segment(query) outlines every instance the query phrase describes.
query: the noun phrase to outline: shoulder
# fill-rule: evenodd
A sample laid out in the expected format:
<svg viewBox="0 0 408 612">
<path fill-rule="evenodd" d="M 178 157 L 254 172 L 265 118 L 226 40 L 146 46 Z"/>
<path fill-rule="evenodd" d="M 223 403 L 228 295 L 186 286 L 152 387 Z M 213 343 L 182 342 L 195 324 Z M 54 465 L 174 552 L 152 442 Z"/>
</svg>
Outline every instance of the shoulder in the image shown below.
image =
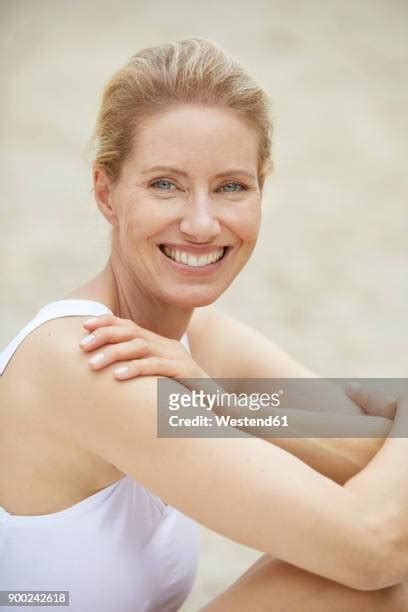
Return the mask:
<svg viewBox="0 0 408 612">
<path fill-rule="evenodd" d="M 79 342 L 87 334 L 83 324 L 90 316 L 65 316 L 51 319 L 34 328 L 23 340 L 14 354 L 7 369 L 17 373 L 24 373 L 24 377 L 31 382 L 38 390 L 43 385 L 52 384 L 58 371 L 62 375 L 61 365 L 65 364 L 66 372 L 72 365 L 83 362 L 86 356 L 79 346 Z"/>
<path fill-rule="evenodd" d="M 42 383 L 47 382 L 47 377 L 52 383 L 54 371 L 58 365 L 60 359 L 70 354 L 79 356 L 80 351 L 79 342 L 85 334 L 82 325 L 89 316 L 70 316 L 68 317 L 60 317 L 48 320 L 31 330 L 23 339 L 10 359 L 5 372 L 7 378 L 13 379 L 13 383 L 17 383 L 19 377 L 30 383 L 38 390 Z"/>
<path fill-rule="evenodd" d="M 189 337 L 192 356 L 207 374 L 215 378 L 267 378 L 279 377 L 286 378 L 315 376 L 312 372 L 281 348 L 272 340 L 259 331 L 249 325 L 213 306 L 195 310 L 189 328 Z"/>
<path fill-rule="evenodd" d="M 98 371 L 92 371 L 88 364 L 92 351 L 83 352 L 78 343 L 89 333 L 82 325 L 90 316 L 69 316 L 52 319 L 44 323 L 30 333 L 21 346 L 20 357 L 26 364 L 30 364 L 30 370 L 27 374 L 39 382 L 69 381 L 71 376 L 75 376 L 76 384 L 69 385 L 69 389 L 73 393 L 83 384 L 95 393 L 97 386 L 109 386 L 113 389 L 122 387 L 113 376 L 113 370 L 123 362 L 118 361 Z"/>
<path fill-rule="evenodd" d="M 107 451 L 110 447 L 109 441 L 115 426 L 119 437 L 120 418 L 124 426 L 127 418 L 132 420 L 137 412 L 134 407 L 140 408 L 139 415 L 148 404 L 150 412 L 146 420 L 153 427 L 157 381 L 157 377 L 141 377 L 127 381 L 116 381 L 112 370 L 122 363 L 117 362 L 99 371 L 92 371 L 88 364 L 90 354 L 82 351 L 79 346 L 79 342 L 87 333 L 81 324 L 90 316 L 70 316 L 49 320 L 31 332 L 16 352 L 12 375 L 16 384 L 18 380 L 16 374 L 24 371 L 28 388 L 32 389 L 36 396 L 36 403 L 42 406 L 42 414 L 50 429 L 54 429 L 56 434 L 69 431 L 84 450 L 93 452 L 113 464 L 114 457 L 110 457 Z"/>
<path fill-rule="evenodd" d="M 205 337 L 208 332 L 217 333 L 222 339 L 223 335 L 223 330 L 226 330 L 226 334 L 228 335 L 228 330 L 232 329 L 237 326 L 243 325 L 238 319 L 222 311 L 220 308 L 212 306 L 208 306 L 200 308 L 196 308 L 194 312 L 188 328 L 188 336 L 192 343 L 196 344 Z"/>
<path fill-rule="evenodd" d="M 212 323 L 216 320 L 219 310 L 212 306 L 205 306 L 207 307 L 196 308 L 194 311 L 191 319 L 188 326 L 188 336 L 190 344 L 197 344 L 199 340 L 203 337 L 207 325 Z"/>
<path fill-rule="evenodd" d="M 238 365 L 241 352 L 250 337 L 253 343 L 255 337 L 261 338 L 261 334 L 248 326 L 235 317 L 214 306 L 209 306 L 195 310 L 188 329 L 189 342 L 192 356 L 210 376 L 218 378 L 225 378 L 238 376 Z"/>
</svg>

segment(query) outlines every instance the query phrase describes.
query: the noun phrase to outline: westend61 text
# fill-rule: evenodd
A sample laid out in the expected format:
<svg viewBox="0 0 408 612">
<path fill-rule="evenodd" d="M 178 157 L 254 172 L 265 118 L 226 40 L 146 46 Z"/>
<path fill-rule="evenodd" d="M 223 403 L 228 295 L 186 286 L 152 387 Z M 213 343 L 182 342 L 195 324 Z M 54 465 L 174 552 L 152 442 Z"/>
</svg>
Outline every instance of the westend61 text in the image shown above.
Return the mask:
<svg viewBox="0 0 408 612">
<path fill-rule="evenodd" d="M 169 425 L 172 427 L 213 427 L 215 425 L 219 427 L 227 426 L 234 427 L 288 427 L 288 419 L 287 415 L 280 415 L 270 416 L 263 418 L 248 417 L 248 416 L 241 417 L 221 416 L 220 415 L 208 416 L 198 415 L 191 418 L 180 417 L 176 415 L 169 416 Z"/>
<path fill-rule="evenodd" d="M 212 393 L 207 393 L 202 390 L 193 390 L 189 393 L 170 393 L 168 406 L 169 410 L 179 410 L 180 408 L 201 408 L 210 411 L 216 406 L 221 406 L 248 408 L 250 410 L 257 410 L 268 407 L 279 407 L 283 391 L 279 391 L 274 393 L 249 393 L 251 394 L 240 393 L 240 394 L 217 391 Z"/>
</svg>

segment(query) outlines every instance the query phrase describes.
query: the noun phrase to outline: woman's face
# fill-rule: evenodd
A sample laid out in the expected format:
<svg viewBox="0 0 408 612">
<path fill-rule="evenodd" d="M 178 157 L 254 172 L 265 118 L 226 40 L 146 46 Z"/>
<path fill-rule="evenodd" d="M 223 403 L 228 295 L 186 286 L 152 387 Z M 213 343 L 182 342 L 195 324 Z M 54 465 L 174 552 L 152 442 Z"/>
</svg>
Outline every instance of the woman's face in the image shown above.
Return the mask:
<svg viewBox="0 0 408 612">
<path fill-rule="evenodd" d="M 257 178 L 258 142 L 256 132 L 231 110 L 190 104 L 175 107 L 163 114 L 150 118 L 138 132 L 134 150 L 123 166 L 120 180 L 108 188 L 108 201 L 111 211 L 108 219 L 114 226 L 114 246 L 113 257 L 120 257 L 120 265 L 126 267 L 126 276 L 147 294 L 179 307 L 194 307 L 204 306 L 214 301 L 223 293 L 247 262 L 256 244 L 261 218 L 261 193 Z"/>
</svg>

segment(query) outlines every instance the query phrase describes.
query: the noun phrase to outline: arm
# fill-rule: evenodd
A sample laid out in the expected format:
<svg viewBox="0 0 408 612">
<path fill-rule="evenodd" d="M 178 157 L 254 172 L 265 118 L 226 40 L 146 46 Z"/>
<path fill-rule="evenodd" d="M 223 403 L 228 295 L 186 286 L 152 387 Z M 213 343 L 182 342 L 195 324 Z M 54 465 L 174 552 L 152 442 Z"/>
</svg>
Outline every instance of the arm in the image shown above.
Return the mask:
<svg viewBox="0 0 408 612">
<path fill-rule="evenodd" d="M 86 355 L 77 353 L 76 345 L 79 340 L 78 317 L 49 321 L 32 333 L 33 371 L 38 391 L 48 395 L 45 405 L 52 405 L 52 412 L 44 415 L 44 420 L 56 436 L 69 436 L 88 451 L 102 458 L 133 478 L 188 516 L 209 528 L 235 541 L 267 553 L 309 571 L 358 589 L 376 589 L 399 582 L 406 574 L 408 567 L 408 546 L 402 546 L 394 527 L 390 531 L 390 512 L 407 513 L 408 500 L 400 494 L 401 489 L 408 490 L 406 470 L 395 476 L 391 488 L 387 474 L 393 467 L 393 459 L 389 457 L 380 462 L 383 469 L 375 487 L 377 498 L 373 498 L 363 479 L 350 489 L 343 488 L 278 447 L 253 437 L 216 439 L 208 438 L 156 438 L 156 377 L 142 377 L 119 383 L 113 378 L 109 367 L 97 374 L 85 366 Z M 397 501 L 392 509 L 377 501 L 384 490 Z M 177 382 L 172 380 L 175 391 L 188 391 Z M 408 452 L 407 440 L 403 451 Z"/>
<path fill-rule="evenodd" d="M 211 306 L 195 310 L 188 329 L 188 334 L 192 356 L 207 374 L 213 378 L 237 378 L 237 394 L 241 390 L 238 379 L 263 378 L 318 378 L 320 377 L 299 363 L 264 335 L 235 318 L 214 307 Z M 346 396 L 342 388 L 328 381 L 319 385 L 319 405 L 325 405 L 325 411 L 360 415 L 364 412 Z M 316 410 L 316 402 L 314 397 L 302 397 L 302 409 Z"/>
<path fill-rule="evenodd" d="M 222 416 L 230 416 L 237 419 L 238 428 L 290 452 L 321 473 L 342 484 L 357 473 L 368 463 L 367 451 L 370 447 L 374 454 L 391 430 L 392 420 L 378 416 L 356 415 L 337 413 L 331 413 L 329 417 L 321 411 L 302 410 L 303 398 L 295 398 L 294 403 L 290 402 L 288 408 L 259 407 L 256 412 L 248 415 L 248 409 L 239 405 L 235 406 L 225 402 L 214 406 L 213 411 Z M 267 418 L 271 416 L 281 420 L 284 413 L 287 419 L 285 427 L 269 428 L 246 422 L 245 417 Z M 202 388 L 216 398 L 215 390 L 219 389 L 220 398 L 223 390 L 209 378 L 209 384 L 203 381 Z M 298 402 L 301 409 L 295 408 Z M 366 444 L 361 446 L 362 438 Z"/>
<path fill-rule="evenodd" d="M 189 338 L 192 355 L 199 365 L 213 378 L 295 378 L 318 377 L 299 363 L 260 333 L 234 318 L 210 306 L 205 308 L 196 309 L 189 326 Z M 318 471 L 339 483 L 343 483 L 356 474 L 369 462 L 382 446 L 384 439 L 389 432 L 392 423 L 379 418 L 375 434 L 367 432 L 367 438 L 324 438 L 308 437 L 306 432 L 304 438 L 267 439 L 268 441 L 291 453 Z M 351 415 L 362 415 L 363 411 L 348 398 L 341 387 L 329 382 L 319 384 L 320 401 L 316 403 L 313 397 L 303 398 L 302 409 L 316 410 L 316 407 L 324 405 L 327 411 Z M 246 392 L 237 386 L 235 392 Z"/>
</svg>

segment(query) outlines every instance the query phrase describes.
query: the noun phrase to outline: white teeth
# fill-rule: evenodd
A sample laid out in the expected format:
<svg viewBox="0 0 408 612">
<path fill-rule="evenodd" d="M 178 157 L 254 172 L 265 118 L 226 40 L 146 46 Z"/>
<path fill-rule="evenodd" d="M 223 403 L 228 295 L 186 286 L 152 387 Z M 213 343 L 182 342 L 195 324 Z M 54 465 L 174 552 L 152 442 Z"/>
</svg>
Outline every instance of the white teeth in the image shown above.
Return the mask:
<svg viewBox="0 0 408 612">
<path fill-rule="evenodd" d="M 213 261 L 211 257 L 212 256 L 207 256 L 203 255 L 205 256 L 200 256 L 198 259 L 198 266 L 203 266 L 207 264 L 207 263 L 211 263 Z"/>
<path fill-rule="evenodd" d="M 192 267 L 199 267 L 207 265 L 216 261 L 221 258 L 224 252 L 224 248 L 217 249 L 217 250 L 207 255 L 196 256 L 186 252 L 171 249 L 165 245 L 163 248 L 165 254 L 170 258 L 176 261 Z"/>
</svg>

